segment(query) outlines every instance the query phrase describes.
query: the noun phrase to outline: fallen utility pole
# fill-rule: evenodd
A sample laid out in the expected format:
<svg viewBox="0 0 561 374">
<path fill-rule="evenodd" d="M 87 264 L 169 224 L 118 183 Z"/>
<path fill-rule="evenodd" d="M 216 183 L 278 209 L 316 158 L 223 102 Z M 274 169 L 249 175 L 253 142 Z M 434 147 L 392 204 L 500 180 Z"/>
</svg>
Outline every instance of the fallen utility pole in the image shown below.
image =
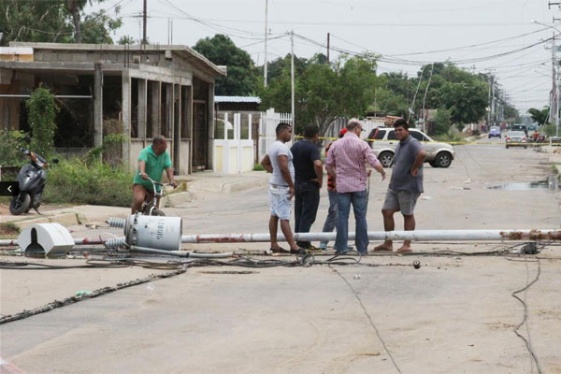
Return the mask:
<svg viewBox="0 0 561 374">
<path fill-rule="evenodd" d="M 500 241 L 541 240 L 561 240 L 561 230 L 542 229 L 516 230 L 502 229 L 504 230 L 421 230 L 411 231 L 369 232 L 368 235 L 369 240 L 401 240 L 424 241 L 492 241 L 496 240 Z M 247 242 L 266 242 L 270 240 L 269 234 L 257 233 L 251 233 L 249 234 L 217 234 L 183 235 L 181 238 L 182 243 L 224 243 Z M 294 239 L 298 241 L 333 241 L 336 237 L 336 233 L 325 233 L 294 233 Z M 349 240 L 353 240 L 355 236 L 355 232 L 349 232 Z M 286 241 L 283 235 L 279 234 L 276 238 L 280 241 Z"/>
<path fill-rule="evenodd" d="M 504 229 L 500 230 L 429 230 L 377 232 L 368 232 L 368 240 L 389 240 L 436 241 L 522 241 L 561 241 L 561 230 L 545 229 L 531 229 L 523 230 Z M 181 236 L 181 243 L 228 243 L 251 242 L 266 242 L 270 241 L 269 233 L 242 233 L 232 234 L 207 234 L 185 235 Z M 295 240 L 308 241 L 334 241 L 337 233 L 321 233 L 294 233 Z M 102 245 L 109 241 L 124 242 L 124 237 L 106 240 L 99 238 L 74 238 L 75 245 Z M 0 240 L 0 246 L 17 246 L 17 239 Z M 349 232 L 349 241 L 354 240 L 355 232 Z M 286 241 L 283 235 L 277 235 L 277 241 Z"/>
</svg>

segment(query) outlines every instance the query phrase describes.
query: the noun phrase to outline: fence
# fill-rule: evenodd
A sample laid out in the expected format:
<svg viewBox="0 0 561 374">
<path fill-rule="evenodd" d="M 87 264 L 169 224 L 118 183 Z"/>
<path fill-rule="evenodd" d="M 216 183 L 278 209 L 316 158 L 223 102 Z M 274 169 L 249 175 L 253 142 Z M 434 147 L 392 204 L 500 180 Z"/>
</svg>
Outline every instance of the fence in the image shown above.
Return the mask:
<svg viewBox="0 0 561 374">
<path fill-rule="evenodd" d="M 231 116 L 227 113 L 218 113 L 216 120 L 216 130 L 213 148 L 213 171 L 230 174 L 246 172 L 253 170 L 254 165 L 260 161 L 262 157 L 266 154 L 270 145 L 276 138 L 275 130 L 278 123 L 283 122 L 292 123 L 291 114 L 276 113 L 273 109 L 269 109 L 266 113 L 246 114 L 236 113 Z M 259 130 L 257 133 L 257 139 L 252 138 L 254 133 L 253 124 L 254 116 L 259 116 Z"/>
</svg>

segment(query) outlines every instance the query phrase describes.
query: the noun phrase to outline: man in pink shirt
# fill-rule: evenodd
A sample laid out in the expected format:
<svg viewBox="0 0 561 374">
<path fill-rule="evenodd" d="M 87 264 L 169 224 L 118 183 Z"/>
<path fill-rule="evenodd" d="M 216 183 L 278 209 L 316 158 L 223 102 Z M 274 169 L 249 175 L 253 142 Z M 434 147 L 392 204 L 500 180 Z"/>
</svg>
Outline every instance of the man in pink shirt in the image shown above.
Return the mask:
<svg viewBox="0 0 561 374">
<path fill-rule="evenodd" d="M 355 235 L 355 244 L 358 252 L 362 255 L 367 254 L 368 238 L 368 233 L 366 217 L 368 198 L 367 182 L 369 177 L 369 172 L 366 168 L 367 163 L 382 175 L 382 180 L 385 180 L 385 170 L 366 141 L 360 139 L 360 135 L 363 130 L 359 120 L 354 118 L 347 123 L 347 133 L 340 139 L 334 142 L 330 149 L 326 162 L 326 170 L 331 176 L 335 177 L 337 188 L 338 217 L 336 226 L 337 232 L 334 248 L 337 255 L 346 254 L 348 246 L 348 223 L 351 203 L 354 211 L 356 224 Z"/>
</svg>

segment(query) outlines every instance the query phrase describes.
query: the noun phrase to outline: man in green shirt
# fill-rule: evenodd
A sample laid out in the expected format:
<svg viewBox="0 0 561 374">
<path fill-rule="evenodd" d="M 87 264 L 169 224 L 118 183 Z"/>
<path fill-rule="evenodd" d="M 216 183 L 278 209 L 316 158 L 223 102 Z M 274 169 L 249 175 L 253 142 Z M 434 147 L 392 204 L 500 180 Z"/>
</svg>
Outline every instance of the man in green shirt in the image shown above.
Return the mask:
<svg viewBox="0 0 561 374">
<path fill-rule="evenodd" d="M 170 184 L 175 187 L 176 186 L 173 175 L 173 170 L 170 155 L 166 152 L 167 146 L 167 142 L 164 136 L 159 135 L 153 138 L 152 144 L 141 151 L 138 158 L 138 172 L 134 174 L 133 185 L 133 201 L 130 213 L 134 214 L 140 210 L 147 195 L 152 198 L 154 193 L 152 183 L 149 178 L 160 183 L 164 169 Z"/>
</svg>

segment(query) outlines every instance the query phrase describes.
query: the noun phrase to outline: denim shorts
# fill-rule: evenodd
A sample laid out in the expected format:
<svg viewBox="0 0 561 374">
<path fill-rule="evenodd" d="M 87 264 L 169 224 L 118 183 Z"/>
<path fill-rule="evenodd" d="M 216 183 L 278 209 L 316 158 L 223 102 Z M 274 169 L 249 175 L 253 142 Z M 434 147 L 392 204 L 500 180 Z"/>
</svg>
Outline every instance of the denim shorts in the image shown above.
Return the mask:
<svg viewBox="0 0 561 374">
<path fill-rule="evenodd" d="M 288 198 L 289 192 L 289 187 L 287 186 L 269 185 L 269 193 L 271 209 L 271 215 L 277 217 L 282 220 L 289 220 L 291 215 L 291 203 Z"/>
<path fill-rule="evenodd" d="M 382 209 L 387 210 L 401 211 L 402 215 L 413 215 L 414 210 L 417 200 L 421 193 L 414 193 L 406 191 L 394 191 L 388 188 L 385 198 Z"/>
</svg>

